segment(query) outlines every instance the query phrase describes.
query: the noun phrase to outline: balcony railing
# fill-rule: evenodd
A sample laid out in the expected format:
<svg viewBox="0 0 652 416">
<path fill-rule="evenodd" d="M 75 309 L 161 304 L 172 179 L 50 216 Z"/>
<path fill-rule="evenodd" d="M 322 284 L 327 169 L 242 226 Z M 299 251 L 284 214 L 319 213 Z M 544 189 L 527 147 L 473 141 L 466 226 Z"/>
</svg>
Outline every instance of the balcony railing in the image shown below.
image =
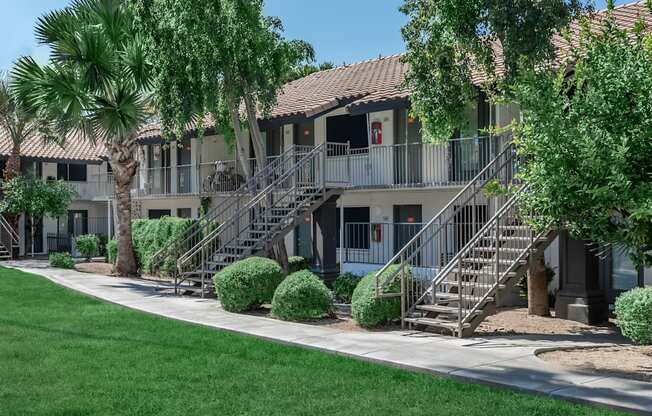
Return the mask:
<svg viewBox="0 0 652 416">
<path fill-rule="evenodd" d="M 383 188 L 457 186 L 462 185 L 473 179 L 497 153 L 503 144 L 502 137 L 479 137 L 455 139 L 444 143 L 411 143 L 388 145 L 374 145 L 370 147 L 351 149 L 348 154 L 328 155 L 328 171 L 335 175 L 349 175 L 352 188 Z"/>
</svg>

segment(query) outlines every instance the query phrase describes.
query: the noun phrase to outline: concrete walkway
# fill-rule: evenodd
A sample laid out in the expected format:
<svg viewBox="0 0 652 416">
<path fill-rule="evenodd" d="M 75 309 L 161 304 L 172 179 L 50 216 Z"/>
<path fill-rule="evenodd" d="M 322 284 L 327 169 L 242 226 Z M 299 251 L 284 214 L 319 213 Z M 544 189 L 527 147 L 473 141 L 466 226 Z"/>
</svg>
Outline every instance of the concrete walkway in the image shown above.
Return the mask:
<svg viewBox="0 0 652 416">
<path fill-rule="evenodd" d="M 607 406 L 652 415 L 652 384 L 623 378 L 591 374 L 568 370 L 543 361 L 535 356 L 536 351 L 547 348 L 589 345 L 595 345 L 595 341 L 575 340 L 571 337 L 562 341 L 541 336 L 480 337 L 464 339 L 406 331 L 376 332 L 355 332 L 304 324 L 284 322 L 263 317 L 235 314 L 224 311 L 216 300 L 173 296 L 162 293 L 163 285 L 141 280 L 116 278 L 48 267 L 45 261 L 29 261 L 2 262 L 1 265 L 40 275 L 58 284 L 97 298 L 138 310 L 174 319 L 254 336 L 274 341 L 312 348 L 413 370 L 428 372 L 466 380 L 544 394 L 559 398 Z"/>
</svg>

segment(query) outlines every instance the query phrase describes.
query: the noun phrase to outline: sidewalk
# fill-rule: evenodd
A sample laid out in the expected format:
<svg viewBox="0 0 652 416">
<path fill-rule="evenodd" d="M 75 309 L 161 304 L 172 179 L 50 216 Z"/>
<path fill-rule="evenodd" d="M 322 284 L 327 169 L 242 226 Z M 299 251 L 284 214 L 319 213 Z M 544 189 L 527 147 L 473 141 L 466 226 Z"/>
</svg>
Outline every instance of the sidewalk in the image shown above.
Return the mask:
<svg viewBox="0 0 652 416">
<path fill-rule="evenodd" d="M 285 322 L 263 317 L 228 313 L 220 308 L 217 300 L 173 296 L 160 293 L 161 284 L 134 279 L 124 279 L 60 269 L 50 269 L 45 261 L 27 260 L 0 263 L 1 265 L 40 275 L 58 284 L 100 299 L 141 311 L 188 322 L 254 336 L 278 342 L 302 346 L 412 370 L 427 372 L 470 381 L 550 395 L 558 398 L 602 405 L 652 415 L 652 384 L 623 378 L 588 374 L 559 367 L 541 360 L 534 355 L 539 349 L 596 344 L 579 340 L 555 341 L 535 336 L 483 337 L 462 339 L 410 331 L 372 332 L 355 332 L 304 324 Z"/>
</svg>

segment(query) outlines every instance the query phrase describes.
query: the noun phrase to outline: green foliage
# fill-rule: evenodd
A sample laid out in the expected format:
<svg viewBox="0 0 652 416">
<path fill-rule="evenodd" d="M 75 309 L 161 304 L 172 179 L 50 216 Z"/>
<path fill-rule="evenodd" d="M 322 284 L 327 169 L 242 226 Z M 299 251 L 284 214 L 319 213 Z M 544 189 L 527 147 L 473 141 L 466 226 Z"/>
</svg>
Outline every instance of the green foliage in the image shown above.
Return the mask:
<svg viewBox="0 0 652 416">
<path fill-rule="evenodd" d="M 282 268 L 273 260 L 259 257 L 250 257 L 233 264 L 220 271 L 214 276 L 215 290 L 222 305 L 227 311 L 240 312 L 252 309 L 272 300 L 275 290 L 283 279 L 284 275 Z"/>
<path fill-rule="evenodd" d="M 291 256 L 288 258 L 289 270 L 289 274 L 295 273 L 295 272 L 308 269 L 310 268 L 309 262 L 306 258 L 299 256 Z"/>
<path fill-rule="evenodd" d="M 333 285 L 333 293 L 337 299 L 345 303 L 350 303 L 354 292 L 357 286 L 361 280 L 361 277 L 351 273 L 346 273 L 337 277 Z"/>
<path fill-rule="evenodd" d="M 196 122 L 201 128 L 204 115 L 210 113 L 221 133 L 232 139 L 236 121 L 240 122 L 238 112 L 242 99 L 247 97 L 256 102 L 263 113 L 269 110 L 276 100 L 277 92 L 292 71 L 303 63 L 313 61 L 314 51 L 306 42 L 287 40 L 282 36 L 283 28 L 279 18 L 264 16 L 262 0 L 245 1 L 233 0 L 214 1 L 210 0 L 130 0 L 132 7 L 138 17 L 138 28 L 147 44 L 150 58 L 156 71 L 155 89 L 157 102 L 165 130 L 181 134 L 189 122 Z M 248 120 L 251 124 L 257 120 Z"/>
<path fill-rule="evenodd" d="M 24 214 L 28 216 L 36 218 L 45 217 L 57 217 L 66 214 L 68 207 L 77 194 L 71 186 L 62 181 L 44 181 L 40 179 L 29 176 L 20 176 L 12 179 L 4 184 L 4 198 L 0 202 L 0 212 L 6 212 L 12 214 Z"/>
<path fill-rule="evenodd" d="M 149 273 L 153 272 L 151 263 L 152 257 L 156 252 L 165 247 L 171 242 L 180 240 L 188 228 L 194 224 L 195 220 L 172 217 L 164 217 L 159 219 L 139 219 L 132 222 L 133 232 L 133 243 L 138 263 L 142 271 Z M 163 260 L 161 270 L 165 272 L 169 273 L 175 265 L 176 259 L 171 256 Z"/>
<path fill-rule="evenodd" d="M 351 305 L 352 309 L 352 317 L 358 324 L 364 327 L 372 327 L 379 326 L 400 318 L 401 311 L 400 306 L 400 297 L 382 298 L 376 298 L 375 294 L 376 281 L 375 276 L 376 272 L 371 272 L 361 279 L 353 293 Z M 399 279 L 395 279 L 392 283 L 385 287 L 383 293 L 400 293 L 400 283 Z M 399 272 L 400 265 L 391 265 L 383 274 L 380 280 L 383 281 Z M 409 280 L 411 275 L 409 267 L 405 269 Z"/>
<path fill-rule="evenodd" d="M 468 0 L 406 0 L 401 9 L 409 18 L 409 23 L 401 30 L 407 49 L 404 61 L 410 65 L 406 80 L 407 86 L 411 91 L 412 112 L 421 120 L 426 137 L 438 140 L 448 140 L 464 123 L 463 111 L 465 106 L 477 96 L 477 90 L 472 83 L 474 76 L 485 74 L 486 85 L 492 84 L 497 66 L 494 46 L 498 41 L 502 45 L 503 53 L 500 60 L 506 76 L 503 81 L 508 82 L 521 66 L 539 65 L 549 61 L 554 57 L 554 49 L 551 38 L 554 31 L 564 27 L 574 18 L 587 9 L 588 0 L 518 0 L 509 2 Z"/>
<path fill-rule="evenodd" d="M 330 291 L 320 279 L 308 270 L 303 270 L 294 273 L 285 278 L 275 290 L 272 302 L 272 314 L 281 319 L 286 320 L 298 321 L 322 318 L 329 313 L 332 303 L 332 295 Z"/>
<path fill-rule="evenodd" d="M 115 265 L 117 258 L 118 247 L 118 243 L 117 240 L 113 239 L 108 242 L 106 247 L 107 255 L 107 262 Z"/>
<path fill-rule="evenodd" d="M 512 90 L 523 106 L 524 120 L 516 131 L 518 148 L 526 163 L 522 166 L 521 175 L 530 188 L 524 208 L 541 214 L 540 222 L 556 224 L 569 229 L 575 237 L 622 246 L 629 250 L 636 265 L 652 265 L 652 188 L 651 184 L 652 142 L 652 54 L 645 46 L 652 38 L 618 29 L 610 17 L 602 31 L 589 31 L 588 22 L 584 22 L 579 45 L 571 47 L 568 64 L 557 71 L 532 70 L 522 71 Z M 573 71 L 573 77 L 567 77 L 568 71 Z"/>
<path fill-rule="evenodd" d="M 623 335 L 630 339 L 637 344 L 652 344 L 652 288 L 636 288 L 622 294 L 616 299 L 615 306 L 615 313 L 618 321 L 618 325 L 621 329 Z"/>
<path fill-rule="evenodd" d="M 49 262 L 50 266 L 58 268 L 69 269 L 74 269 L 75 265 L 75 262 L 69 253 L 51 253 L 49 256 Z"/>
<path fill-rule="evenodd" d="M 500 181 L 495 179 L 488 182 L 485 186 L 483 190 L 485 197 L 490 198 L 499 196 L 503 196 L 509 193 L 508 188 L 502 185 Z"/>
<path fill-rule="evenodd" d="M 87 235 L 82 235 L 77 237 L 75 241 L 77 250 L 88 260 L 89 260 L 95 255 L 99 252 L 100 239 L 95 235 L 89 234 Z"/>
</svg>

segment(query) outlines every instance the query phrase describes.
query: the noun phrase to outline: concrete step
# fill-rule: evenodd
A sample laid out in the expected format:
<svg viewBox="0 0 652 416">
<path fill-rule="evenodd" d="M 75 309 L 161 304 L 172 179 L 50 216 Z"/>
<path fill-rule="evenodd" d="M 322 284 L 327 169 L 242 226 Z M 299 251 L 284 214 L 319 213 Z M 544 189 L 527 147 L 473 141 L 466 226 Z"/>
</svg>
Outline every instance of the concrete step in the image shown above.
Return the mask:
<svg viewBox="0 0 652 416">
<path fill-rule="evenodd" d="M 446 320 L 434 318 L 414 317 L 409 317 L 404 319 L 406 320 L 404 321 L 419 325 L 423 325 L 436 328 L 443 328 L 448 330 L 455 331 L 459 329 L 459 326 L 457 322 Z M 470 324 L 466 323 L 462 325 L 462 328 L 469 328 Z"/>
<path fill-rule="evenodd" d="M 493 258 L 470 257 L 461 259 L 464 263 L 485 264 L 495 264 L 497 259 Z M 510 259 L 504 259 L 502 258 L 498 260 L 499 264 L 511 266 L 513 264 L 517 261 Z M 519 265 L 523 265 L 527 264 L 527 261 L 523 260 L 519 260 L 518 263 Z"/>
<path fill-rule="evenodd" d="M 440 314 L 453 315 L 457 316 L 459 312 L 459 308 L 450 306 L 440 305 L 423 304 L 419 305 L 416 305 L 416 309 L 421 311 L 438 313 Z M 477 310 L 474 314 L 481 314 L 483 310 Z"/>
</svg>

